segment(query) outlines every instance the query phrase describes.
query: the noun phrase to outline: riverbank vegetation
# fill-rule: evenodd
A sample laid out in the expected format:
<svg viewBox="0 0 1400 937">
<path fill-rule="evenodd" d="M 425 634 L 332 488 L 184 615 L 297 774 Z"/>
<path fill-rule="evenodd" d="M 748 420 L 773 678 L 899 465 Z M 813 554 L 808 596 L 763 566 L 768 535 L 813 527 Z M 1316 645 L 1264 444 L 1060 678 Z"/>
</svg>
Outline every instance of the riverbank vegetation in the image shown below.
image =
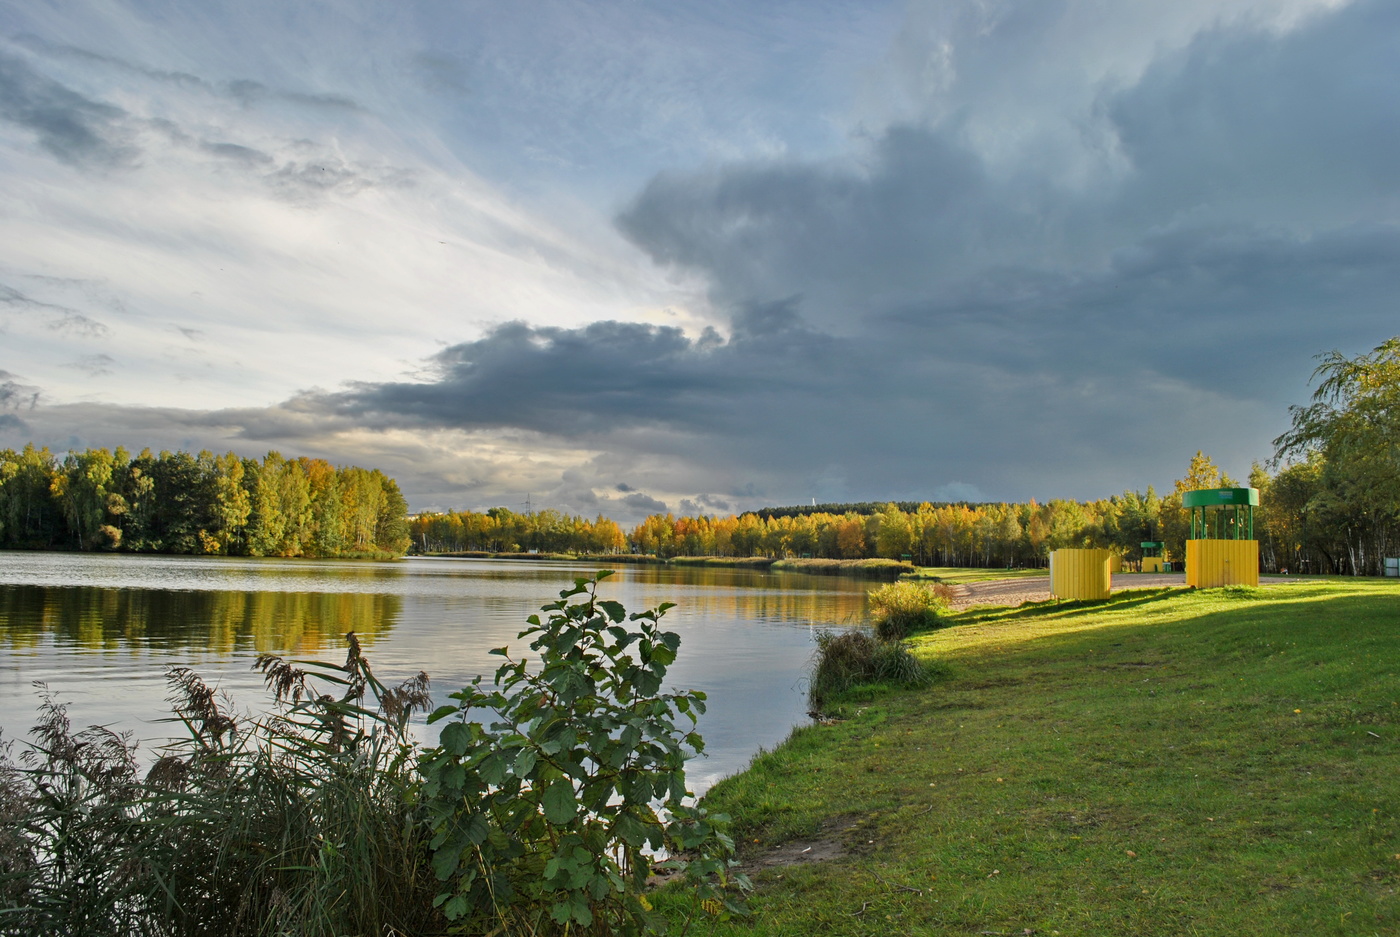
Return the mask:
<svg viewBox="0 0 1400 937">
<path fill-rule="evenodd" d="M 45 691 L 31 741 L 12 759 L 13 742 L 0 750 L 0 933 L 95 937 L 425 935 L 442 934 L 625 935 L 651 932 L 662 920 L 646 896 L 649 878 L 664 871 L 685 898 L 681 914 L 717 921 L 743 909 L 724 817 L 694 805 L 685 787 L 684 761 L 704 748 L 694 723 L 705 707 L 701 692 L 662 692 L 681 639 L 660 625 L 668 605 L 629 616 L 620 604 L 596 598 L 597 580 L 580 579 L 520 632 L 534 659 L 497 650 L 503 662 L 489 683 L 479 677 L 428 718 L 442 725 L 440 744 L 421 750 L 408 732 L 409 715 L 432 706 L 426 673 L 389 687 L 373 672 L 352 632 L 343 666 L 260 656 L 256 663 L 276 701 L 271 714 L 258 718 L 239 715 L 217 691 L 184 667 L 168 672 L 173 725 L 183 730 L 142 776 L 131 740 L 99 726 L 73 731 L 63 705 Z"/>
<path fill-rule="evenodd" d="M 406 503 L 395 481 L 376 470 L 333 466 L 321 459 L 286 459 L 274 451 L 261 460 L 229 454 L 143 451 L 134 457 L 126 449 L 69 451 L 61 460 L 47 450 L 26 446 L 22 451 L 0 450 L 0 549 L 104 550 L 143 553 L 332 557 L 402 555 L 408 545 Z"/>
<path fill-rule="evenodd" d="M 1142 541 L 1162 541 L 1173 558 L 1182 558 L 1189 524 L 1181 495 L 1188 490 L 1249 484 L 1261 490 L 1261 503 L 1254 517 L 1263 571 L 1379 575 L 1382 557 L 1400 548 L 1400 501 L 1382 510 L 1342 483 L 1350 474 L 1327 470 L 1328 458 L 1319 450 L 1310 450 L 1275 473 L 1256 463 L 1245 483 L 1235 480 L 1199 451 L 1169 493 L 1127 491 L 1099 500 L 976 504 L 963 503 L 859 505 L 838 514 L 817 509 L 783 508 L 728 517 L 652 515 L 625 534 L 608 518 L 586 519 L 545 511 L 519 515 L 501 507 L 481 514 L 468 511 L 419 515 L 409 520 L 414 549 L 427 552 L 551 550 L 566 554 L 602 554 L 621 549 L 676 562 L 763 566 L 820 572 L 829 564 L 906 563 L 905 574 L 923 567 L 1020 570 L 1045 568 L 1051 551 L 1066 547 L 1100 547 L 1114 550 L 1132 564 L 1142 557 Z M 1399 470 L 1393 490 L 1400 491 Z"/>
<path fill-rule="evenodd" d="M 755 874 L 752 923 L 717 926 L 716 934 L 767 935 L 927 933 L 1237 935 L 1394 933 L 1400 926 L 1400 704 L 1394 676 L 1400 669 L 1393 615 L 1400 589 L 1393 583 L 1307 580 L 1256 588 L 1122 592 L 1105 601 L 978 609 L 949 616 L 939 629 L 912 637 L 915 656 L 944 668 L 933 686 L 913 691 L 859 685 L 827 702 L 824 711 L 842 719 L 800 729 L 785 744 L 710 790 L 705 803 L 735 816 L 741 859 Z"/>
</svg>

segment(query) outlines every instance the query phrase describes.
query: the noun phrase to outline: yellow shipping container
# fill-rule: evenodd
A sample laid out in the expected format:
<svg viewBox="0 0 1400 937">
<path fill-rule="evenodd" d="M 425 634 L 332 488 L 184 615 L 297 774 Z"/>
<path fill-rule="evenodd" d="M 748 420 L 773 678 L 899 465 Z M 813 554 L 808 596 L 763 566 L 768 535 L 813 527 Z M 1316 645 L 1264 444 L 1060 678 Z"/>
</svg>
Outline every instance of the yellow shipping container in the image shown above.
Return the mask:
<svg viewBox="0 0 1400 937">
<path fill-rule="evenodd" d="M 1051 595 L 1061 600 L 1102 599 L 1109 597 L 1111 589 L 1111 562 L 1118 557 L 1106 549 L 1059 549 L 1050 554 Z"/>
<path fill-rule="evenodd" d="M 1230 585 L 1244 585 L 1257 586 L 1259 582 L 1259 546 L 1257 540 L 1195 539 L 1186 541 L 1186 585 L 1200 588 L 1209 588 Z"/>
</svg>

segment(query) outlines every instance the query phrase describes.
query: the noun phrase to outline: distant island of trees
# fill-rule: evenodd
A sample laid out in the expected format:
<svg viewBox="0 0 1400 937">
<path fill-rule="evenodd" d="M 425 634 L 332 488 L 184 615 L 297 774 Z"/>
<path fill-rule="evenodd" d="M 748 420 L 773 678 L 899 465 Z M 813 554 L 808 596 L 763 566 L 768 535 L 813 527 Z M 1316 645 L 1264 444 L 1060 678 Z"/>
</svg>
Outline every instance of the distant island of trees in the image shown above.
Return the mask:
<svg viewBox="0 0 1400 937">
<path fill-rule="evenodd" d="M 293 557 L 398 556 L 408 548 L 407 505 L 395 481 L 377 470 L 334 466 L 321 459 L 287 459 L 273 451 L 261 460 L 227 454 L 143 451 L 133 457 L 125 448 L 71 451 L 60 459 L 48 450 L 30 445 L 20 451 L 0 450 L 0 549 L 116 550 L 121 552 Z"/>
</svg>

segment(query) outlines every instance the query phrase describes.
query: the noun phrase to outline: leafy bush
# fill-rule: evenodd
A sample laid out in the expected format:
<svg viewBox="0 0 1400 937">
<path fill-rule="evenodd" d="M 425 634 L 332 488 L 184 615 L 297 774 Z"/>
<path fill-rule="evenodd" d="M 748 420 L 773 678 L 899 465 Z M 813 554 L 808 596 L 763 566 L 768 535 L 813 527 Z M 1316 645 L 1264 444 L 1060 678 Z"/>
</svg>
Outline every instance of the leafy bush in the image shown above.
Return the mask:
<svg viewBox="0 0 1400 937">
<path fill-rule="evenodd" d="M 877 635 L 884 639 L 901 639 L 916 631 L 937 626 L 940 617 L 948 608 L 948 589 L 933 588 L 910 581 L 898 581 L 869 592 L 869 604 Z"/>
<path fill-rule="evenodd" d="M 852 630 L 839 633 L 826 631 L 817 633 L 818 650 L 809 684 L 809 704 L 817 710 L 860 685 L 878 683 L 909 687 L 926 686 L 931 680 L 930 671 L 911 654 L 907 645 L 898 640 L 883 640 L 865 630 Z"/>
<path fill-rule="evenodd" d="M 631 616 L 639 630 L 627 630 L 621 605 L 595 599 L 597 579 L 579 580 L 521 633 L 540 654 L 535 669 L 507 657 L 489 688 L 478 678 L 431 717 L 447 721 L 439 747 L 421 753 L 408 734 L 409 715 L 429 705 L 426 673 L 391 688 L 377 679 L 352 632 L 344 665 L 257 658 L 275 702 L 272 713 L 256 721 L 232 716 L 228 703 L 187 668 L 168 671 L 173 718 L 185 731 L 140 779 L 132 740 L 99 726 L 73 732 L 64 708 L 44 690 L 35 739 L 15 762 L 0 745 L 0 934 L 110 937 L 407 935 L 445 932 L 633 934 L 662 928 L 645 892 L 652 871 L 673 871 L 690 884 L 691 908 L 719 918 L 743 908 L 725 886 L 748 884 L 730 872 L 733 843 L 723 830 L 728 819 L 692 805 L 685 787 L 684 761 L 704 746 L 693 725 L 705 706 L 703 693 L 660 693 L 680 638 L 657 625 L 668 606 Z"/>
<path fill-rule="evenodd" d="M 681 639 L 657 624 L 669 605 L 629 616 L 620 604 L 596 598 L 597 579 L 578 579 L 520 633 L 541 656 L 537 670 L 502 647 L 492 652 L 504 658 L 491 688 L 478 679 L 450 697 L 458 702 L 433 712 L 430 722 L 446 721 L 438 747 L 424 755 L 422 802 L 432 824 L 432 865 L 445 886 L 436 900 L 456 926 L 468 932 L 638 934 L 661 926 L 644 891 L 654 869 L 680 872 L 694 891 L 695 905 L 721 916 L 744 909 L 724 888 L 731 882 L 747 888 L 747 880 L 729 873 L 734 844 L 724 831 L 727 818 L 687 804 L 683 762 L 704 743 L 692 727 L 704 708 L 703 692 L 661 693 L 663 680 Z M 637 623 L 638 631 L 623 626 L 624 619 Z M 690 731 L 676 724 L 688 719 Z"/>
</svg>

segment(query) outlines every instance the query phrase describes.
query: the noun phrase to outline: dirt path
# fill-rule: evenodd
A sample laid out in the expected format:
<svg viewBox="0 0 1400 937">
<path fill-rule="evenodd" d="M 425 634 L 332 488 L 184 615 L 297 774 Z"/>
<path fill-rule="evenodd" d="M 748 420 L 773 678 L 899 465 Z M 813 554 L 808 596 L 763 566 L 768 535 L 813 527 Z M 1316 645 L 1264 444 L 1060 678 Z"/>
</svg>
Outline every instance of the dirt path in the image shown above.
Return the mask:
<svg viewBox="0 0 1400 937">
<path fill-rule="evenodd" d="M 976 605 L 1008 605 L 1015 606 L 1028 601 L 1045 601 L 1050 599 L 1048 574 L 1043 576 L 976 582 L 952 586 L 954 594 L 951 604 L 954 609 L 961 609 Z M 1147 574 L 1143 573 L 1119 573 L 1112 578 L 1112 592 L 1125 590 L 1184 586 L 1184 573 Z"/>
</svg>

